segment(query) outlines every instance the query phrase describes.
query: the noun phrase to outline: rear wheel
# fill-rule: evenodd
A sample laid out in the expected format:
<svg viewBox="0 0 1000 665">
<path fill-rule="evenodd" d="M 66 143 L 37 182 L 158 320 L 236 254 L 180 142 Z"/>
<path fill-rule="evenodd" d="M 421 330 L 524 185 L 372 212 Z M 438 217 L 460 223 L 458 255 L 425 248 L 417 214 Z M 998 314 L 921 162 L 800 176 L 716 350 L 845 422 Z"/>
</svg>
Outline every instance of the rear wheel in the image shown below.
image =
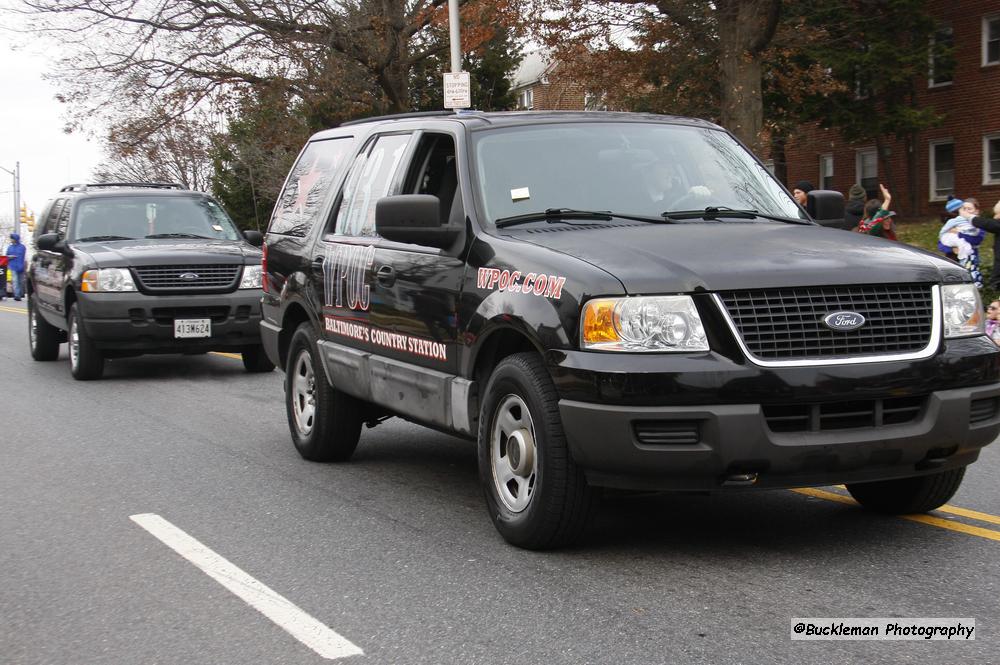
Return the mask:
<svg viewBox="0 0 1000 665">
<path fill-rule="evenodd" d="M 29 296 L 27 304 L 29 332 L 29 344 L 31 355 L 35 361 L 51 361 L 57 359 L 59 353 L 60 337 L 60 330 L 46 321 L 38 313 L 34 297 Z"/>
<path fill-rule="evenodd" d="M 98 379 L 103 375 L 104 358 L 83 327 L 78 305 L 74 303 L 70 308 L 68 336 L 72 377 L 78 380 L 89 380 Z"/>
<path fill-rule="evenodd" d="M 285 382 L 286 412 L 292 438 L 298 452 L 305 459 L 318 462 L 345 461 L 350 459 L 359 441 L 361 421 L 361 402 L 329 385 L 320 360 L 315 332 L 309 323 L 302 323 L 292 337 L 289 349 Z"/>
<path fill-rule="evenodd" d="M 268 358 L 261 345 L 244 348 L 242 354 L 242 361 L 247 372 L 252 373 L 261 373 L 270 372 L 276 367 Z"/>
<path fill-rule="evenodd" d="M 863 507 L 880 513 L 897 514 L 912 514 L 928 512 L 940 507 L 949 501 L 958 489 L 964 477 L 965 467 L 923 476 L 867 483 L 847 484 L 847 490 Z"/>
<path fill-rule="evenodd" d="M 581 536 L 588 523 L 594 507 L 594 493 L 589 487 L 582 471 L 574 463 L 569 453 L 558 408 L 558 397 L 549 375 L 540 358 L 535 353 L 520 353 L 505 358 L 496 368 L 488 381 L 481 407 L 478 443 L 479 473 L 490 515 L 497 530 L 510 544 L 529 549 L 548 549 L 571 544 Z"/>
</svg>

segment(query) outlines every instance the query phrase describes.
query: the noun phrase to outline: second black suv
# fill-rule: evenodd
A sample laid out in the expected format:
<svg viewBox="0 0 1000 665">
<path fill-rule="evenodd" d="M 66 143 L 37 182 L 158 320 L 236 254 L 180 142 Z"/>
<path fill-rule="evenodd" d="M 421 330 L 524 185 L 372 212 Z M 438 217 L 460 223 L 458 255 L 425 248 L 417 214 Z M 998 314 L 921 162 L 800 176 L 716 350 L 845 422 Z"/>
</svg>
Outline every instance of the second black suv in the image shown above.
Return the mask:
<svg viewBox="0 0 1000 665">
<path fill-rule="evenodd" d="M 320 132 L 307 143 L 286 182 L 267 235 L 262 330 L 267 354 L 286 371 L 286 406 L 292 439 L 301 455 L 312 460 L 347 460 L 356 448 L 360 426 L 393 414 L 478 440 L 479 469 L 489 515 L 507 541 L 533 549 L 569 542 L 582 531 L 599 487 L 720 492 L 842 483 L 864 507 L 888 513 L 924 512 L 944 504 L 958 488 L 966 468 L 1000 432 L 1000 352 L 983 333 L 984 314 L 976 288 L 959 265 L 902 244 L 817 226 L 756 158 L 724 129 L 700 120 L 635 114 L 574 113 L 463 113 L 455 115 L 383 118 Z M 820 219 L 843 218 L 843 197 L 835 192 L 812 192 L 809 208 Z"/>
<path fill-rule="evenodd" d="M 209 196 L 170 184 L 105 183 L 67 186 L 45 208 L 34 236 L 35 251 L 27 270 L 29 337 L 32 356 L 37 360 L 56 360 L 60 343 L 68 340 L 72 375 L 81 381 L 101 377 L 105 358 L 155 353 L 196 353 L 225 350 L 240 353 L 248 372 L 265 372 L 274 369 L 260 345 L 261 233 L 254 231 L 240 232 L 217 202 Z"/>
</svg>

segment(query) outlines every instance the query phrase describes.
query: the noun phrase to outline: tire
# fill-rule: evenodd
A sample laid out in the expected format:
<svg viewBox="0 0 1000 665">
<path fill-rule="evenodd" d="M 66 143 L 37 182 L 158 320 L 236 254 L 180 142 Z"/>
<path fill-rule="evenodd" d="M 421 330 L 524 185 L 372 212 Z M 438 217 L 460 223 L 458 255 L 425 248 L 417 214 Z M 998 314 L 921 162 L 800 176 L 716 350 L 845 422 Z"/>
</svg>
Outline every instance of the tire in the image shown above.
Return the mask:
<svg viewBox="0 0 1000 665">
<path fill-rule="evenodd" d="M 245 368 L 248 373 L 262 373 L 271 372 L 276 366 L 270 361 L 261 345 L 245 348 L 242 352 L 242 360 Z"/>
<path fill-rule="evenodd" d="M 350 459 L 358 444 L 361 424 L 361 404 L 354 398 L 332 387 L 327 380 L 319 358 L 315 332 L 309 323 L 302 323 L 295 332 L 290 343 L 285 376 L 285 397 L 287 418 L 294 445 L 304 459 L 317 462 L 344 462 Z"/>
<path fill-rule="evenodd" d="M 83 326 L 78 306 L 75 302 L 70 308 L 69 321 L 68 341 L 70 349 L 70 360 L 72 376 L 78 380 L 93 380 L 98 379 L 102 376 L 104 367 L 104 358 L 87 334 Z"/>
<path fill-rule="evenodd" d="M 478 444 L 479 473 L 488 509 L 495 527 L 509 544 L 532 550 L 550 549 L 572 544 L 581 537 L 589 522 L 595 505 L 595 497 L 582 471 L 573 462 L 568 449 L 558 408 L 558 396 L 547 371 L 538 355 L 533 353 L 518 353 L 503 359 L 489 378 L 480 409 Z"/>
<path fill-rule="evenodd" d="M 846 488 L 855 500 L 865 508 L 877 512 L 891 514 L 911 514 L 924 513 L 940 507 L 949 501 L 961 485 L 965 472 L 965 466 L 955 469 L 924 476 L 866 483 L 847 484 Z"/>
<path fill-rule="evenodd" d="M 27 302 L 29 333 L 29 347 L 32 358 L 37 361 L 52 361 L 57 359 L 59 354 L 60 336 L 60 330 L 46 321 L 38 313 L 34 301 L 34 297 L 29 297 Z"/>
</svg>

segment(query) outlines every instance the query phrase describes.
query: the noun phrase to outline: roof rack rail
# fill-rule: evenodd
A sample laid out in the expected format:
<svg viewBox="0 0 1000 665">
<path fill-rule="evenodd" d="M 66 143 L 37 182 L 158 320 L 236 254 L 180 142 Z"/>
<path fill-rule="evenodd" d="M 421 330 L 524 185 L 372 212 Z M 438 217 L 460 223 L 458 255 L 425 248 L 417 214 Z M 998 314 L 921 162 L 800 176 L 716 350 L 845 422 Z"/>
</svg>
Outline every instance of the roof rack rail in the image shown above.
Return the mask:
<svg viewBox="0 0 1000 665">
<path fill-rule="evenodd" d="M 436 111 L 426 111 L 402 113 L 361 118 L 344 122 L 339 126 L 347 126 L 371 122 L 399 119 L 406 119 L 424 117 L 431 117 L 456 115 L 454 111 L 450 110 L 438 110 Z"/>
<path fill-rule="evenodd" d="M 175 189 L 180 190 L 186 189 L 181 183 L 161 183 L 139 182 L 106 182 L 104 183 L 72 184 L 62 188 L 59 192 L 85 192 L 92 188 L 112 188 L 116 187 L 125 188 Z"/>
</svg>

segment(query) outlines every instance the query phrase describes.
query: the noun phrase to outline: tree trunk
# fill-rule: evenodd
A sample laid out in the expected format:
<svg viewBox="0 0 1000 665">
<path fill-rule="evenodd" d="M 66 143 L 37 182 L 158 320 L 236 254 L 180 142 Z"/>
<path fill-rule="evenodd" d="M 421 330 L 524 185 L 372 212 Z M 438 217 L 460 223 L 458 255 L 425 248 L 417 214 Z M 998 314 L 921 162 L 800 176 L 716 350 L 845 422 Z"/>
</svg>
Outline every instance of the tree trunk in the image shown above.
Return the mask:
<svg viewBox="0 0 1000 665">
<path fill-rule="evenodd" d="M 735 44 L 723 43 L 720 61 L 722 79 L 721 124 L 733 133 L 756 153 L 760 152 L 760 133 L 763 127 L 763 108 L 761 90 L 761 64 L 751 58 Z"/>
<path fill-rule="evenodd" d="M 779 182 L 788 183 L 787 160 L 785 149 L 787 141 L 787 137 L 776 130 L 771 136 L 770 149 L 770 153 L 774 166 L 774 176 Z"/>
<path fill-rule="evenodd" d="M 761 151 L 761 134 L 763 127 L 762 72 L 760 56 L 772 39 L 776 27 L 781 4 L 780 0 L 719 0 L 715 3 L 718 21 L 721 85 L 722 90 L 721 109 L 721 123 L 738 137 L 756 153 Z"/>
</svg>

